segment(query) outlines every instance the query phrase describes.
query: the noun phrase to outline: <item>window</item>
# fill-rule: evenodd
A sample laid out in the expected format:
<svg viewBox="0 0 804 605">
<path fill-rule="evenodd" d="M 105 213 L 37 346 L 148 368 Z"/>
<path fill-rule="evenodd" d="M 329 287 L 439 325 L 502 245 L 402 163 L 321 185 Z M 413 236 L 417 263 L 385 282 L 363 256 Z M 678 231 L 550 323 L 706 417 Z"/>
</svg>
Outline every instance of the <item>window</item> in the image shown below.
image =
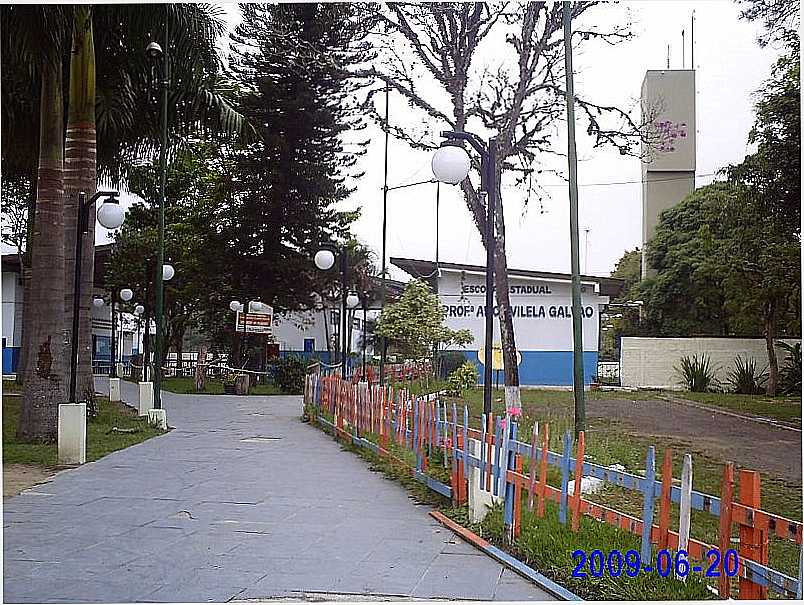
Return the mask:
<svg viewBox="0 0 804 605">
<path fill-rule="evenodd" d="M 315 351 L 315 338 L 305 338 L 304 340 L 303 349 L 305 353 L 311 353 Z"/>
</svg>

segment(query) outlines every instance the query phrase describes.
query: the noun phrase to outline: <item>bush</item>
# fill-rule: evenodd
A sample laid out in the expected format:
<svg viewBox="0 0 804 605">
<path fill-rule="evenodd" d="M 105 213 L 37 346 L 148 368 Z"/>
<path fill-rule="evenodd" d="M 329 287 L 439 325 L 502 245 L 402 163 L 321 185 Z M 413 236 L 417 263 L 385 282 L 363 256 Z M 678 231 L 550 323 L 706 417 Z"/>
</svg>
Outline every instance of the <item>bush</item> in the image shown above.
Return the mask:
<svg viewBox="0 0 804 605">
<path fill-rule="evenodd" d="M 735 369 L 730 372 L 728 377 L 734 393 L 740 394 L 755 395 L 763 393 L 764 390 L 762 386 L 767 379 L 767 375 L 764 370 L 760 372 L 757 371 L 755 359 L 738 356 L 734 359 Z"/>
<path fill-rule="evenodd" d="M 443 351 L 439 353 L 439 377 L 445 379 L 457 369 L 467 362 L 467 357 L 463 352 L 457 351 Z"/>
<path fill-rule="evenodd" d="M 274 380 L 275 384 L 286 394 L 303 394 L 305 377 L 306 373 L 307 361 L 296 356 L 290 356 L 276 361 L 275 365 Z"/>
<path fill-rule="evenodd" d="M 700 358 L 696 355 L 682 357 L 678 365 L 674 368 L 681 376 L 683 382 L 687 389 L 692 392 L 706 392 L 716 390 L 718 383 L 715 377 L 716 368 L 711 363 L 710 357 L 704 353 Z"/>
<path fill-rule="evenodd" d="M 473 363 L 466 361 L 449 375 L 447 387 L 447 394 L 451 396 L 462 396 L 463 392 L 475 386 L 478 381 L 478 373 L 477 368 Z"/>
<path fill-rule="evenodd" d="M 777 345 L 788 353 L 784 363 L 779 373 L 779 385 L 781 393 L 789 395 L 800 394 L 802 386 L 802 350 L 801 343 L 796 343 L 792 345 L 782 342 L 778 342 Z"/>
</svg>

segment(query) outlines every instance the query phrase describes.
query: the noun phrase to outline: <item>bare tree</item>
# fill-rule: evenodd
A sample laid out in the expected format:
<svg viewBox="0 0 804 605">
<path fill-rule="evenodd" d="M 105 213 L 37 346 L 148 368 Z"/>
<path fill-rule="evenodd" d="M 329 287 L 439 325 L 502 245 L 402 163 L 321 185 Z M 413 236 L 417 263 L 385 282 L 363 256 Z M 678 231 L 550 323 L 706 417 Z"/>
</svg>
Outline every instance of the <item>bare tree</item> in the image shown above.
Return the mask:
<svg viewBox="0 0 804 605">
<path fill-rule="evenodd" d="M 380 26 L 379 36 L 382 60 L 358 75 L 380 80 L 384 85 L 368 94 L 364 108 L 380 125 L 384 122 L 371 97 L 387 88 L 403 96 L 411 107 L 455 131 L 470 127 L 497 135 L 498 161 L 494 168 L 498 184 L 503 175 L 512 177 L 517 185 L 531 184 L 533 173 L 540 174 L 537 164 L 543 154 L 556 153 L 550 128 L 565 114 L 562 2 L 494 3 L 387 3 L 384 8 L 375 8 Z M 495 283 L 505 370 L 506 404 L 519 407 L 519 378 L 507 273 L 503 203 L 498 191 L 495 220 L 496 236 Z M 626 112 L 616 107 L 600 105 L 576 96 L 576 105 L 588 123 L 587 132 L 594 137 L 596 147 L 611 144 L 623 154 L 638 154 L 642 128 Z M 572 34 L 576 46 L 593 41 L 613 45 L 632 37 L 627 24 L 606 30 L 579 25 Z M 485 245 L 486 210 L 471 177 L 461 183 L 465 201 Z M 412 132 L 397 126 L 388 126 L 391 133 L 416 149 L 433 150 L 439 145 L 431 136 L 440 129 L 432 128 L 425 132 Z M 571 4 L 572 21 L 585 22 L 584 15 L 601 2 L 580 2 Z M 422 84 L 434 81 L 441 86 L 438 94 L 424 94 Z M 479 174 L 479 162 L 475 157 L 472 169 Z M 487 58 L 484 65 L 479 65 L 481 51 Z"/>
</svg>

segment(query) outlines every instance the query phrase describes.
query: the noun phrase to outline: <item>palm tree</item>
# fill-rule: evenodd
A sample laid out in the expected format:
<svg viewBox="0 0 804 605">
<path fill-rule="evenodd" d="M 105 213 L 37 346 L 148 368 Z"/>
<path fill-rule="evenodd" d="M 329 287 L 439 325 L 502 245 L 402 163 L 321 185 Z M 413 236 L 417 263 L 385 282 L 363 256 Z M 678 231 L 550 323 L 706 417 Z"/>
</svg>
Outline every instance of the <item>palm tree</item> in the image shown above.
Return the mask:
<svg viewBox="0 0 804 605">
<path fill-rule="evenodd" d="M 22 369 L 25 386 L 17 437 L 28 440 L 55 438 L 57 423 L 57 403 L 66 400 L 66 359 L 61 319 L 62 301 L 59 295 L 63 289 L 63 268 L 64 262 L 62 197 L 63 189 L 63 102 L 60 42 L 56 37 L 53 41 L 56 52 L 42 57 L 39 71 L 41 79 L 41 98 L 40 107 L 41 121 L 39 141 L 39 165 L 37 179 L 37 201 L 33 223 L 31 271 L 34 278 L 30 282 L 25 305 L 35 310 L 38 319 L 30 324 L 26 337 L 30 348 Z"/>
<path fill-rule="evenodd" d="M 245 124 L 221 93 L 217 75 L 221 69 L 214 44 L 224 28 L 218 10 L 206 5 L 183 4 L 163 5 L 112 5 L 88 6 L 2 6 L 3 74 L 8 61 L 17 72 L 39 73 L 39 56 L 57 55 L 61 58 L 70 51 L 67 142 L 64 160 L 68 167 L 65 185 L 63 232 L 56 241 L 61 242 L 62 277 L 52 280 L 53 268 L 34 261 L 39 271 L 32 270 L 32 282 L 49 285 L 50 297 L 58 300 L 63 326 L 71 326 L 73 257 L 78 191 L 94 192 L 98 174 L 117 183 L 125 178 L 126 166 L 159 147 L 157 109 L 152 101 L 155 80 L 143 50 L 156 31 L 162 31 L 165 17 L 176 26 L 167 46 L 173 50 L 170 114 L 172 139 L 181 139 L 194 130 L 229 133 L 241 131 Z M 63 113 L 52 111 L 53 100 L 45 107 L 46 88 L 9 87 L 4 76 L 2 96 L 4 152 L 4 177 L 11 132 L 33 132 L 36 121 L 41 121 L 43 131 L 63 133 Z M 94 222 L 90 220 L 91 230 L 82 253 L 86 278 L 81 291 L 80 357 L 78 384 L 82 392 L 92 389 L 89 312 L 94 265 Z M 24 418 L 33 417 L 23 410 L 20 433 L 56 435 L 55 415 L 46 417 L 46 427 L 22 429 Z M 9 168 L 16 170 L 32 169 L 36 161 L 29 148 L 24 146 Z M 25 103 L 31 104 L 30 93 L 42 96 L 42 112 L 24 112 Z M 40 236 L 30 242 L 32 257 L 45 256 L 38 249 L 46 245 Z M 40 317 L 37 309 L 36 318 L 23 325 L 23 332 L 33 333 Z M 53 41 L 72 37 L 70 49 Z M 29 352 L 33 351 L 33 341 L 23 335 L 23 344 L 30 343 Z M 9 115 L 15 118 L 11 128 L 5 127 Z M 70 364 L 59 366 L 63 376 Z M 13 94 L 28 91 L 28 98 Z M 64 397 L 51 399 L 53 406 Z M 40 154 L 48 149 L 40 144 Z"/>
</svg>

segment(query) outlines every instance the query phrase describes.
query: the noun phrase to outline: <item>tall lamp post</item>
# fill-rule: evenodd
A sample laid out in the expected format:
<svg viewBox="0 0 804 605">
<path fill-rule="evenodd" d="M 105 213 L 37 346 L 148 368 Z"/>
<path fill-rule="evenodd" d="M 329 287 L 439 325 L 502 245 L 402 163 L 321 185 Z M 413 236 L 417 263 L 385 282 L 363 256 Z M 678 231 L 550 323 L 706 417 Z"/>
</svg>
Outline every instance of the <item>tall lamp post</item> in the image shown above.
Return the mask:
<svg viewBox="0 0 804 605">
<path fill-rule="evenodd" d="M 346 342 L 347 322 L 346 318 L 347 308 L 347 285 L 348 255 L 345 249 L 332 244 L 325 244 L 320 246 L 314 257 L 314 262 L 317 268 L 323 271 L 328 271 L 332 269 L 338 259 L 341 286 L 340 287 L 341 309 L 339 322 L 340 326 L 341 336 L 340 340 L 341 346 L 341 355 L 340 361 L 342 365 L 341 375 L 344 380 L 347 378 L 347 362 L 346 353 L 347 349 Z"/>
<path fill-rule="evenodd" d="M 124 288 L 119 291 L 119 296 L 121 300 L 125 303 L 130 302 L 133 297 L 133 291 L 129 288 Z M 115 355 L 115 367 L 117 362 L 117 349 Z M 122 345 L 121 348 L 120 357 L 122 363 Z M 122 329 L 122 319 L 121 321 L 121 331 Z M 116 376 L 116 367 L 115 369 L 115 378 Z M 121 333 L 121 341 L 123 340 Z"/>
<path fill-rule="evenodd" d="M 145 313 L 145 306 L 141 304 L 137 304 L 134 309 L 134 313 L 137 318 L 138 326 L 138 348 L 141 340 L 143 345 L 141 354 L 142 362 L 142 376 L 140 382 L 148 382 L 148 368 L 150 361 L 149 338 L 150 330 L 150 321 L 146 315 L 147 322 L 143 322 L 143 316 Z"/>
<path fill-rule="evenodd" d="M 78 339 L 80 311 L 80 295 L 82 272 L 81 254 L 83 243 L 83 237 L 87 233 L 89 224 L 89 212 L 99 198 L 105 197 L 104 201 L 97 211 L 97 220 L 104 227 L 108 229 L 116 229 L 122 225 L 124 218 L 124 212 L 117 199 L 118 191 L 98 191 L 88 199 L 85 192 L 79 192 L 77 232 L 75 254 L 72 324 L 71 335 L 70 379 L 69 389 L 70 402 L 77 403 L 76 391 L 77 387 L 77 371 L 79 352 Z"/>
<path fill-rule="evenodd" d="M 247 314 L 245 311 L 246 306 L 242 303 L 236 300 L 232 300 L 229 305 L 231 311 L 241 314 L 243 327 L 240 338 L 241 360 L 244 368 L 247 360 L 244 345 L 247 332 Z M 248 301 L 248 313 L 252 313 L 261 311 L 267 306 L 259 300 Z M 237 328 L 237 322 L 236 320 L 235 328 Z"/>
<path fill-rule="evenodd" d="M 366 358 L 367 314 L 368 300 L 371 292 L 363 291 L 360 297 L 360 300 L 362 304 L 362 319 L 363 321 L 361 333 L 362 349 L 362 366 L 361 377 L 363 381 L 367 381 L 366 370 Z"/>
<path fill-rule="evenodd" d="M 487 213 L 486 218 L 485 239 L 487 255 L 486 262 L 484 380 L 484 413 L 488 415 L 492 409 L 492 375 L 493 313 L 495 234 L 494 223 L 497 189 L 495 174 L 497 159 L 497 140 L 493 137 L 486 143 L 476 135 L 461 131 L 445 131 L 440 134 L 446 139 L 432 157 L 432 170 L 438 181 L 450 184 L 457 184 L 467 178 L 471 163 L 470 159 L 460 142 L 467 141 L 481 157 L 481 190 L 485 192 Z"/>
<path fill-rule="evenodd" d="M 165 200 L 166 178 L 166 159 L 167 137 L 169 78 L 169 58 L 160 45 L 155 41 L 146 46 L 146 54 L 149 60 L 161 61 L 162 70 L 161 87 L 161 118 L 160 171 L 160 187 L 159 202 L 157 255 L 155 283 L 155 318 L 156 324 L 155 363 L 154 409 L 161 409 L 161 358 L 164 332 L 163 317 L 163 304 L 164 288 L 163 281 L 166 277 L 163 272 L 164 256 Z M 166 12 L 164 24 L 164 43 L 166 49 L 168 44 L 168 21 Z"/>
</svg>

